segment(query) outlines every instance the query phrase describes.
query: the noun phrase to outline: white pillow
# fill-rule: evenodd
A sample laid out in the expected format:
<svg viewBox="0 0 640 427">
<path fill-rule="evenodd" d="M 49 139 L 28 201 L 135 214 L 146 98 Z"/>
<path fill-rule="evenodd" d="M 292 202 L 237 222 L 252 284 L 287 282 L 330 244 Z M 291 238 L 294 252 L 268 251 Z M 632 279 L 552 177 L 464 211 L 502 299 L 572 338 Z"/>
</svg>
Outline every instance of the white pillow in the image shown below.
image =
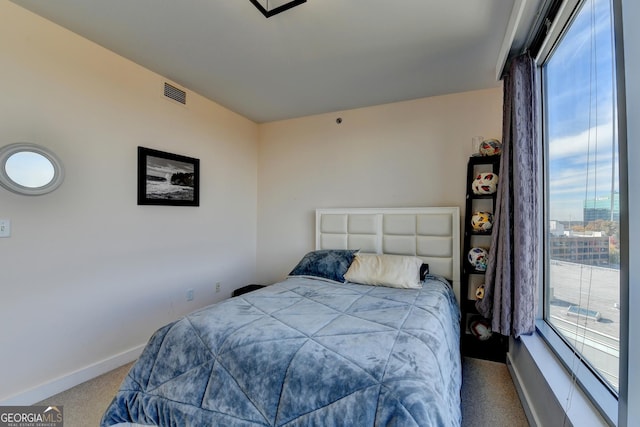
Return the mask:
<svg viewBox="0 0 640 427">
<path fill-rule="evenodd" d="M 355 283 L 378 286 L 385 286 L 399 288 L 405 288 L 418 289 L 422 287 L 420 280 L 420 268 L 423 262 L 420 258 L 410 256 L 390 255 L 356 254 L 351 265 L 344 276 L 347 281 Z"/>
</svg>

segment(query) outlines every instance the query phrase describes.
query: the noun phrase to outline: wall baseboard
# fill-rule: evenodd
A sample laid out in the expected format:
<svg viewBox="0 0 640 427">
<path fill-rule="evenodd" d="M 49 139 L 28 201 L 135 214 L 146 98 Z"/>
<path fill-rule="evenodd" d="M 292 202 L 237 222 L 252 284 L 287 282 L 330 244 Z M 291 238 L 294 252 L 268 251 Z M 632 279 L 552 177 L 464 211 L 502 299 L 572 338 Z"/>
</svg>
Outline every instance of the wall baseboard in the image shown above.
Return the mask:
<svg viewBox="0 0 640 427">
<path fill-rule="evenodd" d="M 535 412 L 535 409 L 531 403 L 531 400 L 521 376 L 512 362 L 510 353 L 507 353 L 507 366 L 515 386 L 517 393 L 519 397 L 528 422 L 531 427 L 536 427 L 540 425 L 538 418 Z"/>
<path fill-rule="evenodd" d="M 54 379 L 27 390 L 6 398 L 0 401 L 0 405 L 5 406 L 13 405 L 18 406 L 27 405 L 31 405 L 59 393 L 92 379 L 135 360 L 139 357 L 146 344 L 142 344 L 133 348 L 100 361 L 78 370 Z"/>
</svg>

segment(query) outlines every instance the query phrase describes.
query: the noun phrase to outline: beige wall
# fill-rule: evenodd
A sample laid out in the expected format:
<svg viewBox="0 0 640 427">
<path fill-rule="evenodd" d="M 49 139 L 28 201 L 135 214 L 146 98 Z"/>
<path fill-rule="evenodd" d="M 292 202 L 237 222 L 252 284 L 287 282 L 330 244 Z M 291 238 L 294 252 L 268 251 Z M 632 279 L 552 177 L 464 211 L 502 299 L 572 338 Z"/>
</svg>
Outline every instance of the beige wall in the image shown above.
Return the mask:
<svg viewBox="0 0 640 427">
<path fill-rule="evenodd" d="M 306 252 L 314 248 L 314 212 L 316 208 L 347 207 L 458 206 L 464 211 L 466 163 L 471 153 L 471 140 L 474 135 L 501 137 L 502 89 L 498 88 L 415 100 L 335 113 L 269 123 L 260 126 L 258 172 L 258 281 L 269 283 L 283 278 Z M 336 123 L 337 116 L 343 119 L 341 124 Z"/>
<path fill-rule="evenodd" d="M 229 296 L 232 290 L 255 279 L 257 179 L 257 125 L 189 91 L 187 108 L 162 97 L 163 78 L 4 0 L 0 4 L 0 146 L 21 141 L 41 144 L 57 153 L 67 170 L 64 184 L 52 194 L 34 197 L 20 196 L 0 188 L 0 218 L 11 219 L 12 237 L 0 239 L 0 400 L 61 380 L 91 367 L 105 368 L 122 353 L 142 345 L 156 328 L 189 311 Z M 200 208 L 137 206 L 136 197 L 137 145 L 199 158 L 201 163 L 201 204 Z M 186 290 L 195 289 L 195 301 L 186 302 Z M 218 280 L 223 285 L 219 294 L 213 291 Z"/>
</svg>

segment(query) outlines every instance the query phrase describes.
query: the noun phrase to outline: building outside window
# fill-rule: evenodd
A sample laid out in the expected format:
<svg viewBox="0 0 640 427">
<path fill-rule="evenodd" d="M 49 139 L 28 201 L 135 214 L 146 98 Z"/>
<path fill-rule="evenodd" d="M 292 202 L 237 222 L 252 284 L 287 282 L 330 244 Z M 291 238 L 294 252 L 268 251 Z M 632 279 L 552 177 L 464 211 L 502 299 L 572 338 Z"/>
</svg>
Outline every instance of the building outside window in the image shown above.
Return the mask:
<svg viewBox="0 0 640 427">
<path fill-rule="evenodd" d="M 619 193 L 615 193 L 611 195 L 602 196 L 596 199 L 590 200 L 585 200 L 583 210 L 584 221 L 588 223 L 590 222 L 599 220 L 608 221 L 619 223 L 620 218 L 619 205 Z"/>
</svg>

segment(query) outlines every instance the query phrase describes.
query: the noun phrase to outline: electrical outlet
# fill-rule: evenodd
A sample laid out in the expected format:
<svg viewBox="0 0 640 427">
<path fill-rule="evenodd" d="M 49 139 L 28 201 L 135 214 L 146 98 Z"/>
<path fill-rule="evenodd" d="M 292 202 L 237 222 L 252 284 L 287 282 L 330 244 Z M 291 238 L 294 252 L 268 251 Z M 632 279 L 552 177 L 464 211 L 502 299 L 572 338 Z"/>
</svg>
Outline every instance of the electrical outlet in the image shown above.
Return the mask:
<svg viewBox="0 0 640 427">
<path fill-rule="evenodd" d="M 221 284 L 220 282 L 216 282 L 215 291 L 216 293 L 220 292 L 221 288 Z"/>
<path fill-rule="evenodd" d="M 192 301 L 194 298 L 194 290 L 192 289 L 188 289 L 186 293 L 186 300 L 188 301 Z"/>
<path fill-rule="evenodd" d="M 9 219 L 0 219 L 0 237 L 10 237 L 11 235 L 11 224 Z"/>
</svg>

